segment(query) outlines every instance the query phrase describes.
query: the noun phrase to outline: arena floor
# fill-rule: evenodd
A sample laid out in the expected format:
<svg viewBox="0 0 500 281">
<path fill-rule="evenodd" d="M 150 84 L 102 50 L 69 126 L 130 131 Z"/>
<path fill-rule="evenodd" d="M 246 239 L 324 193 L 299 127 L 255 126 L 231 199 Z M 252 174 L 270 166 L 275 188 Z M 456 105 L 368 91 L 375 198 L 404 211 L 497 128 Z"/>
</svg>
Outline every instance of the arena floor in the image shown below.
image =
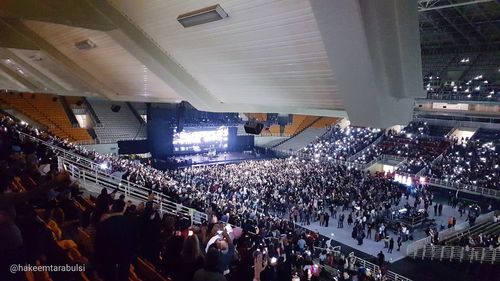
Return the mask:
<svg viewBox="0 0 500 281">
<path fill-rule="evenodd" d="M 425 237 L 425 229 L 418 229 L 413 232 L 414 240 L 410 240 L 403 243 L 400 251 L 397 251 L 397 246 L 395 242 L 395 247 L 392 253 L 387 253 L 387 249 L 384 249 L 384 241 L 374 242 L 374 231 L 372 230 L 372 239 L 364 239 L 363 245 L 357 245 L 357 240 L 353 239 L 351 236 L 353 225 L 349 226 L 347 224 L 347 218 L 344 222 L 344 228 L 337 228 L 337 220 L 330 218 L 329 227 L 319 226 L 319 221 L 312 222 L 310 226 L 303 226 L 314 231 L 320 231 L 318 232 L 330 238 L 333 233 L 333 239 L 341 244 L 348 246 L 375 257 L 382 250 L 384 253 L 386 260 L 392 263 L 406 257 L 406 246 L 411 243 L 417 240 Z M 442 224 L 446 226 L 448 218 L 451 216 L 455 216 L 457 220 L 457 224 L 464 222 L 466 218 L 465 214 L 461 218 L 457 209 L 455 209 L 441 201 L 443 205 L 442 216 L 434 216 L 433 210 L 433 206 L 430 206 L 428 210 L 431 218 L 435 219 L 438 226 Z M 403 198 L 398 206 L 403 207 L 407 201 Z M 413 206 L 414 198 L 410 197 L 408 201 L 411 206 Z M 397 242 L 397 236 L 390 232 L 389 234 Z M 346 219 L 349 213 L 350 212 L 344 212 Z M 422 207 L 423 209 L 423 203 L 421 203 Z"/>
</svg>

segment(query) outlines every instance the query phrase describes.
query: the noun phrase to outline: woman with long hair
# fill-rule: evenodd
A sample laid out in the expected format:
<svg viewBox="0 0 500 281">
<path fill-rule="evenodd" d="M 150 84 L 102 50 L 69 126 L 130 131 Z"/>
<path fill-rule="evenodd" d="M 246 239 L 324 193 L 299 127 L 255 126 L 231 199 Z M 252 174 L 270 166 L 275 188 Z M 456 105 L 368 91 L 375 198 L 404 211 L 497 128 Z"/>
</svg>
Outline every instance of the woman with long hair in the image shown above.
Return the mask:
<svg viewBox="0 0 500 281">
<path fill-rule="evenodd" d="M 203 254 L 201 250 L 199 241 L 197 235 L 190 235 L 184 240 L 182 249 L 177 270 L 174 271 L 173 276 L 173 280 L 175 281 L 192 280 L 195 272 L 199 269 L 203 268 L 204 262 Z"/>
</svg>

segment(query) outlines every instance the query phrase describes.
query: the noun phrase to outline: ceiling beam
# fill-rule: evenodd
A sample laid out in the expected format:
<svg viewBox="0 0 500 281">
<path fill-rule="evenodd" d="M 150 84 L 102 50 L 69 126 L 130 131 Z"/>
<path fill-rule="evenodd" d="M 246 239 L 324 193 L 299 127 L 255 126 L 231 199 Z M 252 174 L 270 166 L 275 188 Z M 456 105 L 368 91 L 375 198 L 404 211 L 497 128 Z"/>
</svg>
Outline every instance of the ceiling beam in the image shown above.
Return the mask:
<svg viewBox="0 0 500 281">
<path fill-rule="evenodd" d="M 436 10 L 437 14 L 444 20 L 459 34 L 470 44 L 473 45 L 477 44 L 474 41 L 469 38 L 469 36 L 462 31 L 461 28 L 457 27 L 454 22 L 449 19 L 446 15 L 444 15 L 442 11 L 438 10 Z"/>
<path fill-rule="evenodd" d="M 26 71 L 33 75 L 38 80 L 46 87 L 56 93 L 62 94 L 68 91 L 63 87 L 41 72 L 28 63 L 18 56 L 9 50 L 5 48 L 0 48 L 0 56 L 10 59 L 16 63 L 20 66 Z"/>
<path fill-rule="evenodd" d="M 88 4 L 84 1 L 78 0 L 2 0 L 0 6 L 0 17 L 9 18 L 16 18 L 26 20 L 48 22 L 70 26 L 95 30 L 106 31 L 113 29 L 115 27 L 101 18 L 89 8 Z"/>
<path fill-rule="evenodd" d="M 27 87 L 20 83 L 16 80 L 0 70 L 0 89 L 21 91 L 19 90 L 26 91 L 30 91 Z"/>
<path fill-rule="evenodd" d="M 495 52 L 500 51 L 500 42 L 495 44 L 484 44 L 472 46 L 470 45 L 465 45 L 441 46 L 422 48 L 422 55 L 441 54 L 461 53 L 490 52 Z"/>
<path fill-rule="evenodd" d="M 149 36 L 138 26 L 121 13 L 107 1 L 86 0 L 100 15 L 115 25 L 119 29 L 107 33 L 132 55 L 147 67 L 151 71 L 173 89 L 183 98 L 199 109 L 206 110 L 216 106 L 221 103 L 202 85 L 179 64 Z"/>
<path fill-rule="evenodd" d="M 482 42 L 487 42 L 488 40 L 488 39 L 483 33 L 476 29 L 476 28 L 471 22 L 469 19 L 462 11 L 458 6 L 453 6 L 454 9 L 461 17 L 471 28 L 471 29 L 475 31 L 475 34 L 479 35 L 479 37 L 484 41 Z M 448 3 L 453 4 L 455 4 L 450 1 L 452 0 L 447 0 Z"/>
<path fill-rule="evenodd" d="M 44 89 L 38 87 L 36 84 L 24 77 L 20 74 L 1 63 L 0 64 L 0 70 L 1 70 L 9 76 L 25 87 L 31 91 L 40 91 Z"/>
<path fill-rule="evenodd" d="M 19 34 L 28 39 L 38 46 L 40 50 L 41 50 L 49 56 L 67 69 L 67 71 L 73 73 L 75 77 L 79 79 L 87 85 L 97 93 L 100 94 L 104 97 L 112 99 L 117 93 L 112 89 L 107 86 L 98 79 L 77 64 L 53 46 L 47 41 L 36 33 L 30 29 L 19 20 L 15 19 L 10 19 L 0 18 L 0 24 L 7 26 Z"/>
<path fill-rule="evenodd" d="M 424 12 L 432 10 L 437 10 L 455 7 L 482 3 L 491 2 L 495 0 L 476 0 L 465 2 L 457 3 L 442 5 L 433 5 L 428 7 L 424 6 L 424 4 L 432 1 L 433 0 L 423 0 L 418 2 L 419 7 L 418 10 L 420 12 Z"/>
</svg>

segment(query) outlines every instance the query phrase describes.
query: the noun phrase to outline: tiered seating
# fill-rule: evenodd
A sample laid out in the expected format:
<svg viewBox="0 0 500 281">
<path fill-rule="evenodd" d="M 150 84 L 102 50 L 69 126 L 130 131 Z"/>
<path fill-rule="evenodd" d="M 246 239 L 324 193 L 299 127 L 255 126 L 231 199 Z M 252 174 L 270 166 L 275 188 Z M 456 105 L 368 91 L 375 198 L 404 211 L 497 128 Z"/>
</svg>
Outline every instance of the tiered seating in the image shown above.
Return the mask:
<svg viewBox="0 0 500 281">
<path fill-rule="evenodd" d="M 498 143 L 500 139 L 500 130 L 494 130 L 481 128 L 470 138 L 473 140 L 479 140 L 483 142 L 494 142 Z"/>
<path fill-rule="evenodd" d="M 312 124 L 312 127 L 315 128 L 323 128 L 331 126 L 334 124 L 335 124 L 341 119 L 334 117 L 322 117 L 322 118 Z"/>
<path fill-rule="evenodd" d="M 450 144 L 447 140 L 430 139 L 425 136 L 421 136 L 403 133 L 385 136 L 382 142 L 378 144 L 373 148 L 367 150 L 359 157 L 355 161 L 363 164 L 368 163 L 380 155 L 391 155 L 406 158 L 408 162 L 399 171 L 415 174 L 424 168 L 438 156 L 443 153 Z"/>
<path fill-rule="evenodd" d="M 500 189 L 500 145 L 498 136 L 498 132 L 493 131 L 479 130 L 468 142 L 460 145 L 456 143 L 450 147 L 443 156 L 441 160 L 435 163 L 428 172 L 429 176 L 443 179 L 449 181 L 480 186 L 486 188 Z"/>
<path fill-rule="evenodd" d="M 436 77 L 445 70 L 448 65 L 452 63 L 455 56 L 454 54 L 437 54 L 435 55 L 426 55 L 422 57 L 422 73 L 425 75 L 423 76 L 428 78 L 431 76 Z"/>
<path fill-rule="evenodd" d="M 58 96 L 43 94 L 2 94 L 0 97 L 0 101 L 4 103 L 32 119 L 46 126 L 50 132 L 62 138 L 68 139 L 72 141 L 78 141 L 91 140 L 90 136 L 84 128 L 73 128 L 59 100 L 56 100 Z"/>
<path fill-rule="evenodd" d="M 454 127 L 446 126 L 441 126 L 431 125 L 427 125 L 428 129 L 428 135 L 438 137 L 444 137 L 446 136 L 450 133 L 453 128 Z"/>
<path fill-rule="evenodd" d="M 260 122 L 266 122 L 267 120 L 267 114 L 265 113 L 247 113 L 245 114 L 248 118 L 249 119 L 253 119 Z"/>
<path fill-rule="evenodd" d="M 500 86 L 498 83 L 500 80 L 500 73 L 497 68 L 500 63 L 500 52 L 489 52 L 479 54 L 469 53 L 454 57 L 450 56 L 436 55 L 426 56 L 423 60 L 424 86 L 428 93 L 428 98 L 434 99 L 457 100 L 473 100 L 496 101 L 500 100 Z M 443 73 L 448 72 L 463 73 L 459 81 L 446 81 L 442 77 L 438 77 L 439 73 Z"/>
<path fill-rule="evenodd" d="M 329 157 L 335 159 L 346 160 L 369 145 L 377 139 L 383 132 L 379 129 L 365 128 L 348 126 L 342 130 L 339 126 L 335 126 L 323 136 L 319 138 L 304 149 L 303 152 L 315 157 Z"/>
<path fill-rule="evenodd" d="M 495 248 L 500 246 L 500 243 L 497 238 L 500 234 L 500 222 L 491 220 L 481 224 L 477 224 L 473 226 L 465 232 L 442 241 L 440 241 L 440 244 L 445 245 L 456 245 L 460 246 L 481 247 L 487 247 L 491 245 Z"/>
<path fill-rule="evenodd" d="M 125 103 L 104 101 L 105 100 L 98 100 L 88 99 L 94 111 L 97 115 L 102 125 L 101 127 L 97 126 L 94 129 L 100 141 L 107 141 L 130 140 L 138 138 L 146 138 L 147 131 L 145 126 L 141 125 L 140 121 L 136 117 Z M 113 104 L 121 106 L 120 112 L 114 112 L 110 109 Z"/>
<path fill-rule="evenodd" d="M 474 80 L 475 77 L 482 75 L 484 79 L 489 79 L 489 82 L 496 82 L 500 81 L 500 73 L 498 70 L 500 63 L 500 52 L 486 52 L 481 54 L 477 61 L 475 62 L 467 73 L 462 79 L 466 81 Z"/>
<path fill-rule="evenodd" d="M 27 238 L 24 242 L 27 246 L 39 244 L 43 244 L 43 249 L 27 249 L 28 256 L 43 255 L 44 259 L 36 259 L 36 265 L 60 265 L 79 266 L 82 270 L 71 271 L 51 272 L 43 271 L 26 273 L 26 279 L 30 281 L 77 280 L 87 281 L 100 279 L 92 264 L 95 259 L 94 252 L 94 241 L 90 234 L 82 227 L 78 227 L 76 234 L 74 234 L 74 226 L 81 223 L 80 219 L 72 221 L 66 219 L 65 210 L 70 206 L 61 204 L 63 199 L 58 197 L 49 202 L 50 207 L 36 209 L 32 221 L 25 213 L 18 224 L 21 231 Z M 144 280 L 161 281 L 171 280 L 162 276 L 151 263 L 139 257 L 137 261 L 137 268 L 130 266 L 129 281 L 140 281 Z M 30 177 L 16 175 L 8 187 L 11 193 L 23 193 L 42 188 Z M 95 211 L 95 204 L 92 196 L 84 198 L 78 195 L 69 201 L 78 212 L 78 218 Z M 69 176 L 64 172 L 58 174 L 56 182 L 49 184 L 48 187 L 59 186 L 57 190 L 62 191 L 68 186 Z M 37 236 L 32 237 L 28 235 L 37 227 L 32 225 L 37 225 L 42 228 L 34 232 Z M 29 241 L 29 239 L 36 240 L 37 238 L 45 241 Z M 43 201 L 36 201 L 43 205 Z M 3 176 L 4 170 L 0 170 Z"/>
</svg>

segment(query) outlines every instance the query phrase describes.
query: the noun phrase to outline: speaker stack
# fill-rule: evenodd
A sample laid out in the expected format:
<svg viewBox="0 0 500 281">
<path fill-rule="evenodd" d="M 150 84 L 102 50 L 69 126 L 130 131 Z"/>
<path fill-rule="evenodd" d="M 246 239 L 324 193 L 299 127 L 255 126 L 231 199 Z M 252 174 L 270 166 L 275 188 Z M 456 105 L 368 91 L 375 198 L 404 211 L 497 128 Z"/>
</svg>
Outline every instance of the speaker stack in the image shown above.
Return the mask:
<svg viewBox="0 0 500 281">
<path fill-rule="evenodd" d="M 121 107 L 120 105 L 112 105 L 111 107 L 111 111 L 115 112 L 116 113 L 120 111 Z"/>
<path fill-rule="evenodd" d="M 246 122 L 244 126 L 245 132 L 249 134 L 253 134 L 257 135 L 260 134 L 264 127 L 263 123 L 258 122 L 254 121 L 248 121 L 250 122 Z"/>
</svg>

